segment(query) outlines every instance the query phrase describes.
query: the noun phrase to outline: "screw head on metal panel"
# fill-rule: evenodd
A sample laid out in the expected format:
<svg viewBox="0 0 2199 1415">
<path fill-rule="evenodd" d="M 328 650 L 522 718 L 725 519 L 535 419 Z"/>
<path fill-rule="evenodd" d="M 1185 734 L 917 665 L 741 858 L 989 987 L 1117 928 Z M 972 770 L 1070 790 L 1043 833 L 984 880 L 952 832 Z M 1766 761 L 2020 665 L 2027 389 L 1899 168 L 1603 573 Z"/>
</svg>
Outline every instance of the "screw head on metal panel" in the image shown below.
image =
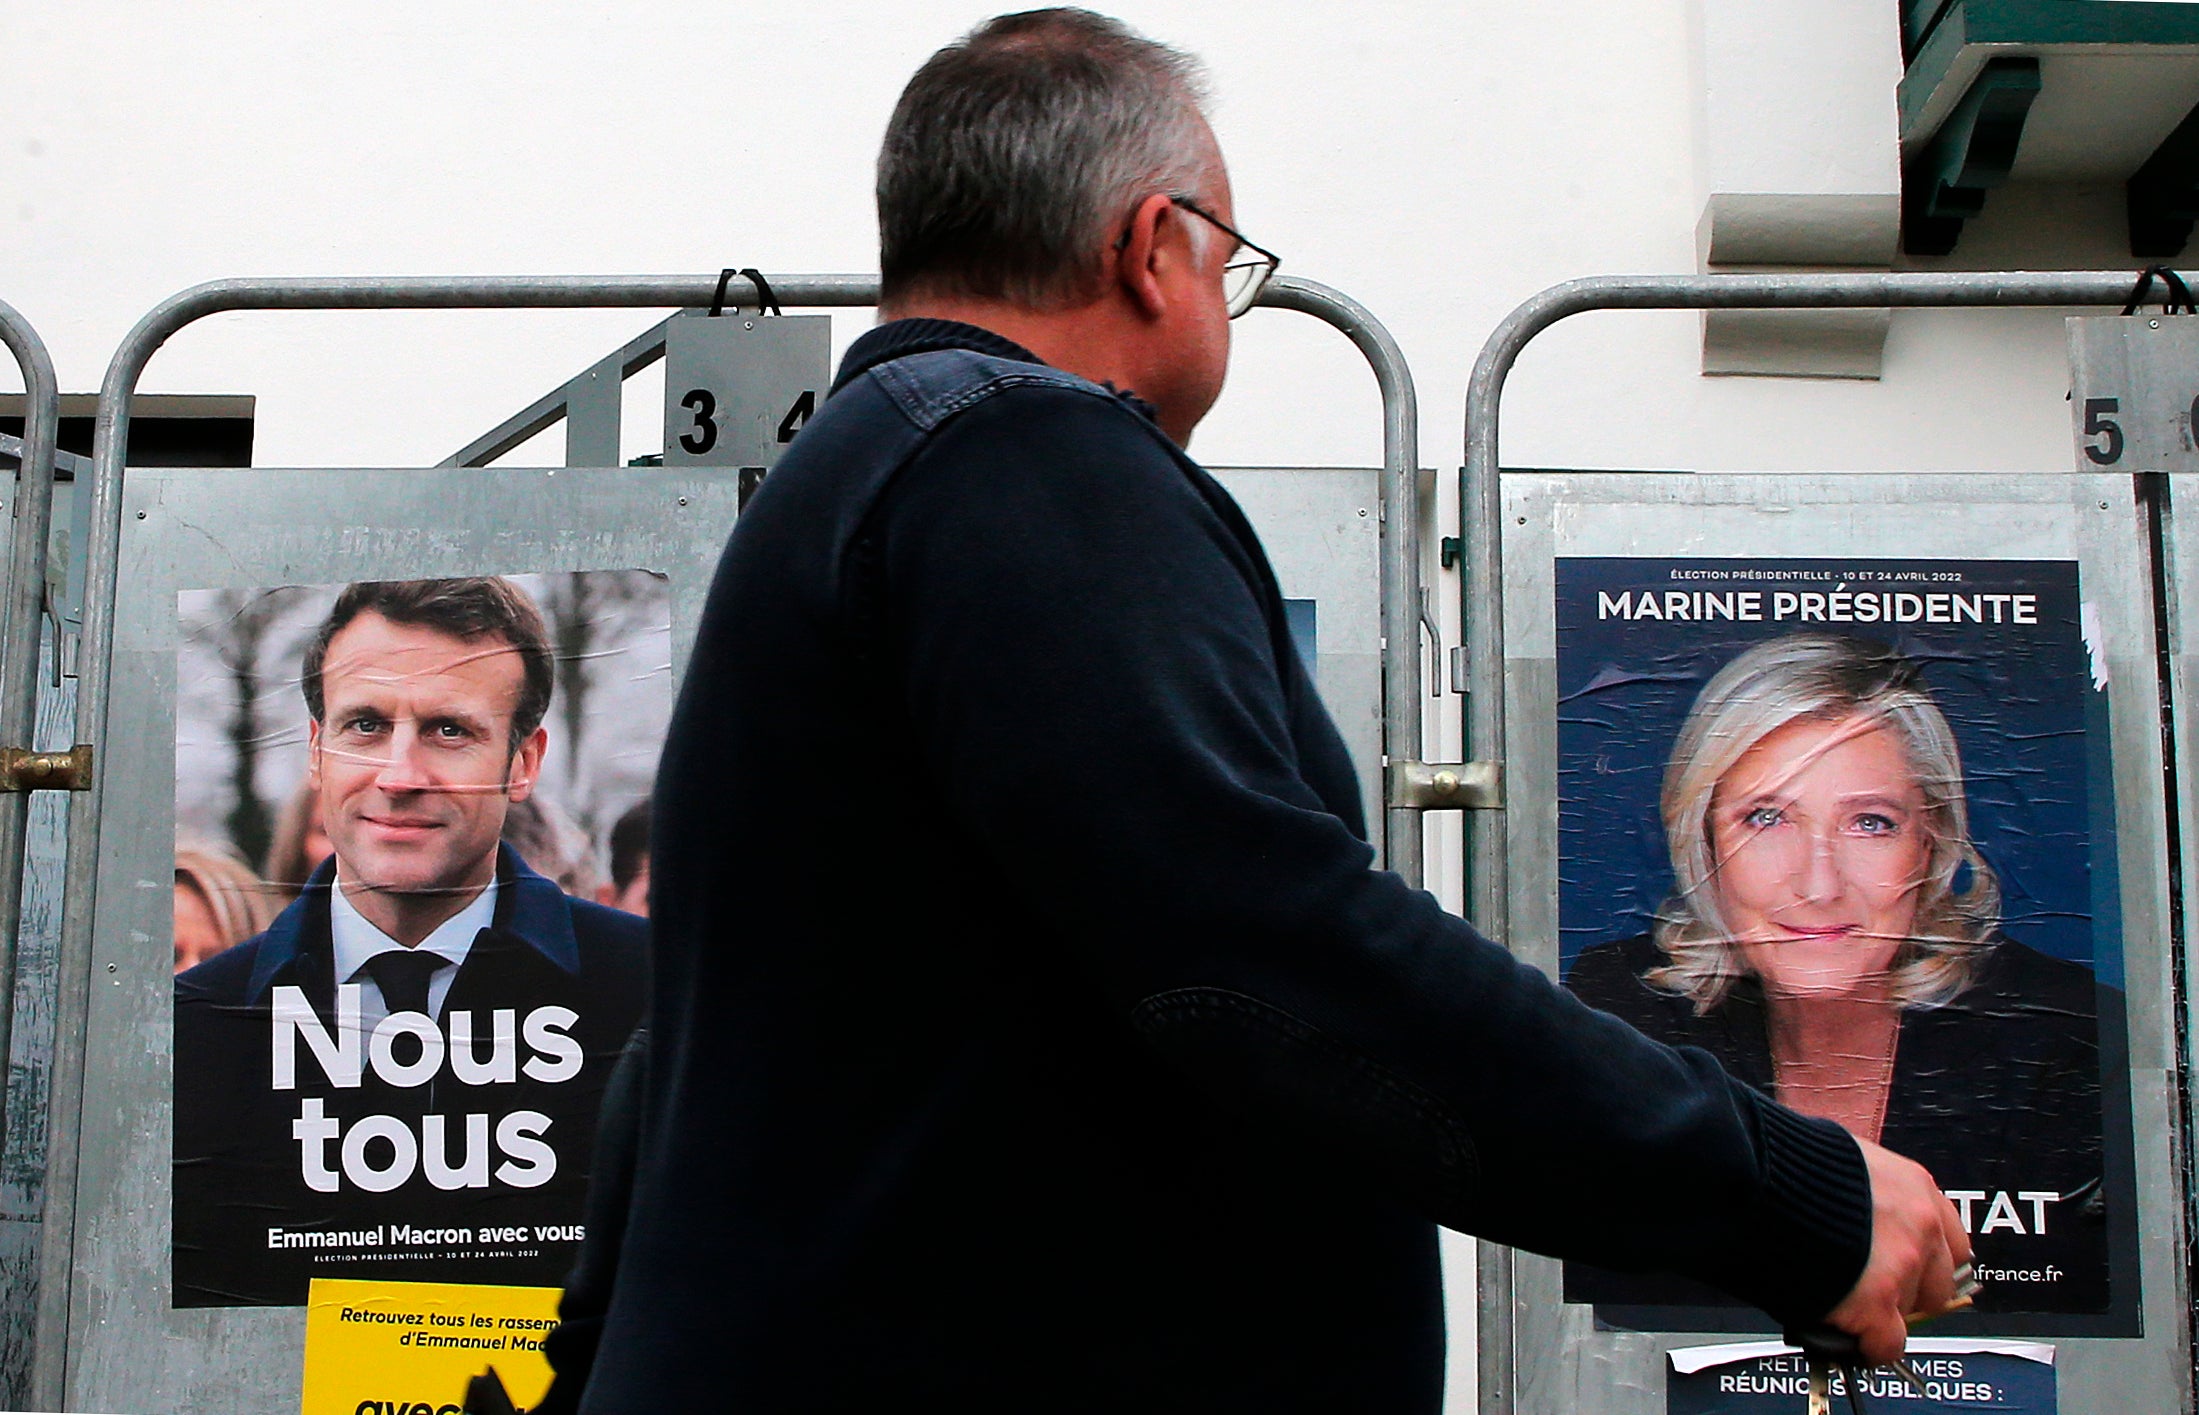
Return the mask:
<svg viewBox="0 0 2199 1415">
<path fill-rule="evenodd" d="M 141 509 L 136 512 L 136 519 L 143 520 L 147 519 L 148 514 L 146 510 Z"/>
<path fill-rule="evenodd" d="M 681 496 L 677 498 L 677 505 L 685 507 L 688 503 L 689 499 L 685 496 Z"/>
<path fill-rule="evenodd" d="M 1388 807 L 1420 810 L 1503 809 L 1502 763 L 1490 761 L 1435 764 L 1411 761 L 1390 761 L 1385 769 L 1386 799 Z"/>
</svg>

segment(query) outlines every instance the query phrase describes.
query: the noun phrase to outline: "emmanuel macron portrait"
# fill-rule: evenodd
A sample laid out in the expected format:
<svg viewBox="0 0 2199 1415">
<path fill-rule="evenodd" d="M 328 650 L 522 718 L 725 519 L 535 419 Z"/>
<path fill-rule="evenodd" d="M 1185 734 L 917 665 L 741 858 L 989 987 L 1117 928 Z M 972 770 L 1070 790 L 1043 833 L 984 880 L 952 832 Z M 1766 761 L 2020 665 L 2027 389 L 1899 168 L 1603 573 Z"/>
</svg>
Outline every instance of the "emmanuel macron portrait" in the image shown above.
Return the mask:
<svg viewBox="0 0 2199 1415">
<path fill-rule="evenodd" d="M 512 581 L 488 578 L 353 583 L 345 587 L 306 653 L 301 683 L 309 718 L 308 773 L 334 853 L 266 931 L 176 977 L 173 1301 L 177 1307 L 303 1304 L 312 1276 L 557 1285 L 576 1254 L 596 1114 L 609 1069 L 642 1013 L 647 985 L 647 922 L 565 894 L 499 842 L 508 808 L 531 794 L 543 761 L 554 665 L 540 611 Z"/>
</svg>

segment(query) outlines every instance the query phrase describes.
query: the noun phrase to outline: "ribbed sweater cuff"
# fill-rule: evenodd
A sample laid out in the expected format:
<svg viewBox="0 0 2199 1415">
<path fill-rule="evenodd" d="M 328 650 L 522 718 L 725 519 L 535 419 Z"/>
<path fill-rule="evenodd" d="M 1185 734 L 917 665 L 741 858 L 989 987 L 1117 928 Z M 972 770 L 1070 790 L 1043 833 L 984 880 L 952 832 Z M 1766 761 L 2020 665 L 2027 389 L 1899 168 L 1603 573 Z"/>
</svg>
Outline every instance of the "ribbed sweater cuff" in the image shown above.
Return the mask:
<svg viewBox="0 0 2199 1415">
<path fill-rule="evenodd" d="M 1869 1176 L 1859 1145 L 1840 1125 L 1804 1116 L 1759 1096 L 1755 1098 L 1763 1184 L 1754 1253 L 1744 1259 L 1754 1271 L 1738 1290 L 1787 1326 L 1814 1323 L 1843 1300 L 1863 1271 L 1870 1252 L 1873 1211 Z"/>
</svg>

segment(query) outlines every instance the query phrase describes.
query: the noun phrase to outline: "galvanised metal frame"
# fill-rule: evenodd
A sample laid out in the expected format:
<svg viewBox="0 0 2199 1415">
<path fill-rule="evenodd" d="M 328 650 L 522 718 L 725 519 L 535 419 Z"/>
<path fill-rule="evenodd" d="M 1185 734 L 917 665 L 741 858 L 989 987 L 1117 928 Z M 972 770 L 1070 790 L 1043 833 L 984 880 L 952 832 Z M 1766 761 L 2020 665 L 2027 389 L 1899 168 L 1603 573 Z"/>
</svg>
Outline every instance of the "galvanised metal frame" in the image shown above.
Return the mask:
<svg viewBox="0 0 2199 1415">
<path fill-rule="evenodd" d="M 437 464 L 441 467 L 484 467 L 562 420 L 566 428 L 566 466 L 618 465 L 622 410 L 621 396 L 623 381 L 665 357 L 668 319 L 639 334 L 615 351 Z"/>
<path fill-rule="evenodd" d="M 5 604 L 0 604 L 0 733 L 0 748 L 29 748 L 34 727 L 38 684 L 40 618 L 45 584 L 58 420 L 58 387 L 50 356 L 39 336 L 13 307 L 0 301 L 0 338 L 16 359 L 25 387 L 25 425 L 20 444 Z M 28 790 L 0 790 L 0 1098 L 3 1102 L 12 1038 L 14 983 L 19 942 L 29 800 Z M 5 1105 L 0 1103 L 0 1153 L 7 1143 Z"/>
<path fill-rule="evenodd" d="M 1296 310 L 1323 319 L 1345 333 L 1368 360 L 1376 376 L 1384 410 L 1384 472 L 1381 484 L 1381 626 L 1385 642 L 1415 642 L 1424 611 L 1419 601 L 1416 530 L 1417 399 L 1410 372 L 1392 336 L 1363 306 L 1329 287 L 1293 277 L 1279 277 L 1264 290 L 1259 306 Z M 645 332 L 445 459 L 441 466 L 484 466 L 564 419 L 568 430 L 568 465 L 589 464 L 571 452 L 576 437 L 615 461 L 619 419 L 618 382 L 663 358 L 666 340 L 664 323 Z M 1384 741 L 1387 756 L 1403 768 L 1420 762 L 1422 739 L 1417 661 L 1400 665 L 1384 653 Z M 1423 881 L 1423 848 L 1418 816 L 1425 806 L 1386 805 L 1382 842 L 1385 864 L 1417 885 Z M 1383 783 L 1384 801 L 1397 798 Z"/>
<path fill-rule="evenodd" d="M 1384 409 L 1384 471 L 1381 483 L 1381 626 L 1385 643 L 1417 642 L 1418 627 L 1425 617 L 1418 580 L 1416 530 L 1417 399 L 1411 375 L 1393 338 L 1361 305 L 1329 287 L 1291 277 L 1279 277 L 1264 290 L 1259 306 L 1297 310 L 1325 320 L 1350 337 L 1374 369 Z M 596 454 L 616 461 L 619 424 L 618 384 L 664 357 L 666 328 L 660 323 L 444 459 L 442 466 L 484 466 L 562 420 L 567 424 L 568 465 L 589 465 Z M 1447 768 L 1423 768 L 1418 664 L 1398 664 L 1385 652 L 1383 741 L 1395 776 L 1409 782 Z M 1423 881 L 1423 848 L 1419 812 L 1449 804 L 1439 796 L 1378 782 L 1385 803 L 1415 798 L 1417 804 L 1385 804 L 1382 841 L 1384 863 L 1417 885 Z M 584 442 L 589 452 L 574 456 L 574 442 Z"/>
<path fill-rule="evenodd" d="M 2125 271 L 2038 273 L 1719 275 L 1584 278 L 1549 287 L 1514 309 L 1486 339 L 1472 372 L 1465 404 L 1465 461 L 1460 473 L 1461 621 L 1469 668 L 1467 758 L 1500 763 L 1505 753 L 1502 504 L 1499 465 L 1499 417 L 1504 384 L 1523 349 L 1539 334 L 1567 316 L 1601 310 L 1655 310 L 2122 306 L 2128 301 L 2136 277 Z M 1516 1359 L 1510 1249 L 1484 1242 L 1478 1250 L 1478 1402 L 1483 1415 L 1511 1415 L 1516 1406 Z M 1487 935 L 1502 942 L 1508 930 L 1506 831 L 1502 817 L 1477 820 L 1469 813 L 1464 857 L 1469 915 Z"/>
<path fill-rule="evenodd" d="M 1416 530 L 1417 399 L 1410 372 L 1392 336 L 1363 306 L 1331 288 L 1294 277 L 1280 277 L 1264 290 L 1259 306 L 1296 310 L 1323 319 L 1347 334 L 1375 372 L 1384 410 L 1384 469 L 1380 490 L 1381 534 L 1381 626 L 1385 642 L 1417 641 L 1418 626 L 1427 620 L 1418 582 Z M 440 462 L 445 467 L 484 466 L 563 420 L 568 428 L 567 465 L 590 465 L 597 455 L 615 463 L 619 428 L 619 383 L 664 357 L 667 325 L 659 323 Z M 1417 703 L 1421 686 L 1417 662 L 1396 664 L 1384 653 L 1384 741 L 1387 756 L 1409 779 L 1421 765 L 1422 722 Z M 1424 871 L 1419 813 L 1435 804 L 1385 805 L 1382 844 L 1385 864 L 1418 886 Z M 1385 802 L 1399 800 L 1399 790 L 1380 784 Z M 576 440 L 589 450 L 575 456 Z"/>
<path fill-rule="evenodd" d="M 194 286 L 155 306 L 134 327 L 109 362 L 98 404 L 92 467 L 94 477 L 75 739 L 97 745 L 104 737 L 111 684 L 116 579 L 120 555 L 124 458 L 132 400 L 148 360 L 171 336 L 208 315 L 237 311 L 374 309 L 661 308 L 709 305 L 720 288 L 717 274 L 643 277 L 448 277 L 225 280 Z M 40 1281 L 30 1399 L 35 1408 L 62 1409 L 65 1399 L 86 1030 L 105 764 L 94 754 L 91 791 L 74 799 L 70 820 L 55 1050 L 47 1108 L 49 1157 L 41 1238 Z M 1384 470 L 1381 479 L 1381 621 L 1390 651 L 1384 654 L 1384 746 L 1393 760 L 1419 758 L 1422 747 L 1416 535 L 1417 399 L 1409 370 L 1394 339 L 1366 309 L 1342 293 L 1311 281 L 1282 276 L 1270 283 L 1259 304 L 1321 317 L 1349 337 L 1374 369 L 1384 406 Z M 868 275 L 767 276 L 780 304 L 792 307 L 869 307 L 878 301 L 878 279 Z M 1422 851 L 1419 810 L 1392 807 L 1384 813 L 1390 866 L 1419 883 Z M 567 410 L 555 394 L 450 461 L 488 460 L 484 444 L 526 421 L 529 429 L 507 447 L 552 424 Z M 41 365 L 43 404 L 34 396 L 31 406 L 57 409 L 50 366 Z M 631 344 L 603 364 L 650 359 Z M 15 348 L 13 327 L 0 324 Z"/>
<path fill-rule="evenodd" d="M 79 468 L 88 473 L 91 464 L 89 458 L 55 448 L 52 454 L 53 465 L 57 470 L 68 470 L 73 475 Z M 0 457 L 20 464 L 28 457 L 24 439 L 8 434 L 0 434 Z"/>
</svg>

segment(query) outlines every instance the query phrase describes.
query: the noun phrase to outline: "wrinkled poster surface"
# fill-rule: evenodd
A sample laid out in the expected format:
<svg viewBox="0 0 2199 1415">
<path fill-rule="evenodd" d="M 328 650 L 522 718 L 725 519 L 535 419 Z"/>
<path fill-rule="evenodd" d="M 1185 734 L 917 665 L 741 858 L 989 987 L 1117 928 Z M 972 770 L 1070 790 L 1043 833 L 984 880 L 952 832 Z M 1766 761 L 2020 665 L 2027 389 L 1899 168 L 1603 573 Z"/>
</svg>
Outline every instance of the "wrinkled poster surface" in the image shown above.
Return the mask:
<svg viewBox="0 0 2199 1415">
<path fill-rule="evenodd" d="M 2059 1409 L 2054 1348 L 2033 1343 L 1922 1338 L 1910 1341 L 1908 1363 L 1916 1384 L 1891 1368 L 1871 1368 L 1856 1375 L 1864 1402 L 1852 1408 L 1909 1412 L 1994 1411 L 2010 1415 L 2055 1415 Z M 1796 1350 L 1771 1343 L 1746 1343 L 1720 1347 L 1685 1348 L 1669 1352 L 1665 1415 L 1790 1415 L 1807 1404 L 1810 1377 L 1808 1363 Z M 1834 1410 L 1849 1410 L 1848 1371 L 1828 1372 L 1827 1391 Z"/>
<path fill-rule="evenodd" d="M 1556 572 L 1561 966 L 1574 993 L 1672 1045 L 1704 1048 L 1748 1084 L 1916 1159 L 1930 1169 L 1969 1227 L 1982 1286 L 1970 1327 L 2018 1334 L 2134 1332 L 2138 1302 L 2123 994 L 2104 662 L 2090 647 L 2075 562 L 1560 558 Z M 1613 1325 L 1654 1329 L 1757 1330 L 1765 1320 L 1687 1281 L 1567 1265 L 1565 1291 Z"/>
<path fill-rule="evenodd" d="M 647 798 L 670 709 L 669 597 L 663 577 L 640 571 L 596 572 L 191 592 L 179 596 L 172 1276 L 176 1307 L 302 1305 L 314 1277 L 556 1287 L 578 1252 L 597 1112 L 608 1073 L 640 1016 L 646 987 Z"/>
</svg>

